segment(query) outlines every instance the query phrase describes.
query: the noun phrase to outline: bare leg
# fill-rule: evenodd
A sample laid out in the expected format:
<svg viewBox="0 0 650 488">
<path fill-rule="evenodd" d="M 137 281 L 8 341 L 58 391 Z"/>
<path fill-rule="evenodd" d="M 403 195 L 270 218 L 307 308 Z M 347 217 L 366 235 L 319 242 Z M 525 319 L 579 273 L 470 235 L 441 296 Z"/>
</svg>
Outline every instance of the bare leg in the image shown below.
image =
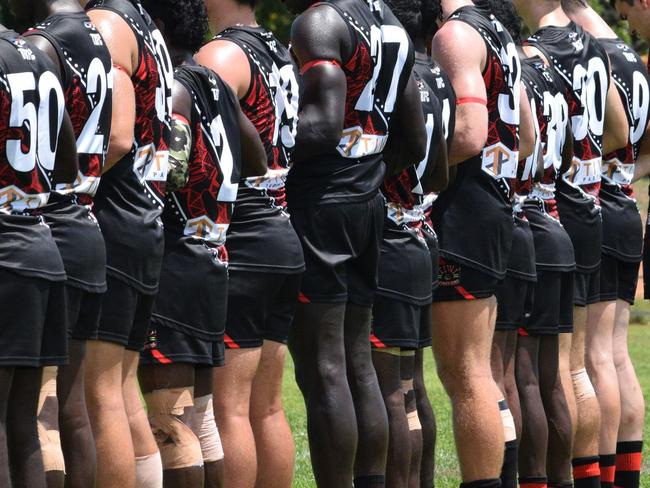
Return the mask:
<svg viewBox="0 0 650 488">
<path fill-rule="evenodd" d="M 600 426 L 601 422 L 598 401 L 594 394 L 580 394 L 576 391 L 577 417 L 577 429 L 573 447 L 573 458 L 582 458 L 598 456 L 599 452 L 598 446 Z M 588 320 L 588 310 L 584 307 L 574 307 L 574 330 L 571 353 L 571 371 L 573 375 L 585 368 L 585 357 Z"/>
<path fill-rule="evenodd" d="M 159 412 L 160 406 L 152 401 L 154 392 L 164 392 L 164 390 L 183 389 L 191 390 L 194 385 L 194 365 L 181 363 L 161 365 L 141 365 L 138 369 L 138 377 L 147 406 L 149 418 L 148 423 L 161 453 L 163 472 L 163 479 L 165 488 L 202 487 L 204 482 L 204 473 L 199 441 L 190 429 L 189 425 L 193 415 L 193 410 L 192 406 L 178 407 L 178 414 L 166 410 Z M 173 429 L 168 429 L 166 425 L 159 424 L 155 416 L 160 413 L 169 417 L 173 417 L 179 421 Z M 185 458 L 182 463 L 177 462 L 179 457 Z"/>
<path fill-rule="evenodd" d="M 265 341 L 262 350 L 260 362 L 253 382 L 252 389 L 250 419 L 255 439 L 258 466 L 256 484 L 256 488 L 290 488 L 292 483 L 295 457 L 295 447 L 291 431 L 282 406 L 282 383 L 287 347 L 277 342 Z"/>
<path fill-rule="evenodd" d="M 204 456 L 204 484 L 205 488 L 224 488 L 224 483 L 225 469 L 223 455 L 221 451 L 220 459 L 216 460 L 208 459 Z M 197 367 L 195 370 L 195 384 L 194 393 L 195 399 L 208 396 L 212 397 L 213 387 L 213 367 Z M 200 426 L 196 425 L 195 434 L 199 435 L 198 429 Z M 214 417 L 214 410 L 211 406 L 212 414 Z"/>
<path fill-rule="evenodd" d="M 311 459 L 317 486 L 322 487 L 348 487 L 352 484 L 354 461 L 358 437 L 357 425 L 353 401 L 346 374 L 346 360 L 344 342 L 344 334 L 345 304 L 299 304 L 289 338 L 289 347 L 294 360 L 297 383 L 305 399 Z"/>
<path fill-rule="evenodd" d="M 345 318 L 345 349 L 348 380 L 354 403 L 359 437 L 354 469 L 355 479 L 367 479 L 385 476 L 386 468 L 388 444 L 388 419 L 384 403 L 379 386 L 376 373 L 372 363 L 371 350 L 369 339 L 371 330 L 371 317 L 372 309 L 358 306 L 348 303 Z M 383 485 L 380 481 L 372 484 Z"/>
<path fill-rule="evenodd" d="M 111 488 L 116 486 L 131 488 L 135 487 L 135 456 L 122 390 L 124 347 L 117 344 L 101 341 L 88 341 L 87 348 L 85 379 L 85 395 L 97 453 L 97 488 Z"/>
<path fill-rule="evenodd" d="M 424 350 L 420 349 L 416 351 L 415 361 L 414 380 L 415 393 L 418 415 L 422 428 L 422 457 L 420 473 L 420 484 L 421 488 L 432 488 L 434 485 L 435 463 L 436 425 L 435 415 L 427 393 L 424 377 Z"/>
<path fill-rule="evenodd" d="M 59 406 L 59 421 L 61 441 L 66 468 L 66 488 L 83 488 L 95 486 L 96 468 L 96 451 L 86 404 L 84 392 L 84 371 L 85 341 L 69 340 L 69 364 L 58 368 L 57 383 L 57 394 Z"/>
<path fill-rule="evenodd" d="M 240 349 L 226 350 L 225 367 L 214 368 L 214 408 L 216 421 L 219 428 L 225 456 L 225 487 L 254 488 L 257 476 L 257 460 L 255 440 L 250 420 L 250 407 L 252 386 L 262 355 L 262 348 L 254 349 Z"/>
<path fill-rule="evenodd" d="M 496 314 L 496 300 L 492 298 L 482 300 L 433 303 L 433 314 L 435 326 L 433 330 L 434 353 L 438 367 L 438 374 L 452 402 L 454 430 L 463 483 L 499 478 L 503 461 L 504 432 L 498 405 L 500 392 L 491 375 L 490 357 Z"/>
<path fill-rule="evenodd" d="M 388 418 L 389 434 L 386 474 L 386 486 L 391 487 L 407 487 L 409 479 L 412 448 L 408 422 L 406 414 L 404 393 L 402 385 L 400 348 L 392 348 L 387 350 L 373 350 L 372 355 L 373 362 L 377 375 L 381 392 L 385 403 Z"/>
<path fill-rule="evenodd" d="M 621 412 L 620 393 L 616 368 L 614 361 L 613 345 L 614 325 L 616 310 L 616 301 L 598 303 L 588 306 L 589 324 L 586 336 L 586 368 L 596 393 L 601 413 L 601 421 L 599 441 L 599 454 L 606 455 L 615 455 Z"/>
<path fill-rule="evenodd" d="M 419 419 L 414 382 L 415 354 L 414 349 L 402 352 L 401 371 L 402 387 L 403 391 L 411 445 L 411 458 L 408 488 L 420 488 L 421 484 L 420 475 L 420 470 L 422 463 L 422 454 L 423 446 L 422 425 Z"/>
<path fill-rule="evenodd" d="M 15 368 L 7 413 L 7 436 L 11 476 L 14 488 L 45 488 L 46 481 L 37 427 L 37 412 L 42 376 L 42 368 L 22 368 Z"/>
</svg>

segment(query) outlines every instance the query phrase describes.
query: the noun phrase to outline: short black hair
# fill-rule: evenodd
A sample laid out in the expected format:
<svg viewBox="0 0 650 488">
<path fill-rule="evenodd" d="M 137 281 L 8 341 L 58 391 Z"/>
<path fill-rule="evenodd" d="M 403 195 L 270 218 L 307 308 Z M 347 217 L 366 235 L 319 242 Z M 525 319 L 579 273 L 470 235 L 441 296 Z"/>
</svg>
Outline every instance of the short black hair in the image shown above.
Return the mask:
<svg viewBox="0 0 650 488">
<path fill-rule="evenodd" d="M 517 12 L 511 0 L 473 0 L 474 4 L 479 8 L 494 15 L 510 34 L 517 45 L 522 44 L 522 32 L 523 28 L 522 21 Z"/>
<path fill-rule="evenodd" d="M 422 14 L 420 9 L 419 0 L 384 0 L 386 5 L 389 7 L 408 33 L 412 40 L 417 39 L 420 35 L 422 28 Z"/>
<path fill-rule="evenodd" d="M 422 37 L 426 40 L 437 32 L 438 28 L 438 21 L 442 19 L 442 9 L 441 0 L 420 0 L 422 16 Z"/>
<path fill-rule="evenodd" d="M 251 8 L 255 8 L 256 4 L 256 0 L 236 0 L 237 3 L 250 6 Z"/>
<path fill-rule="evenodd" d="M 203 44 L 209 29 L 207 11 L 204 0 L 142 0 L 143 6 L 154 21 L 159 20 L 164 24 L 165 36 L 170 44 L 179 49 L 185 49 L 193 53 L 198 51 Z"/>
</svg>

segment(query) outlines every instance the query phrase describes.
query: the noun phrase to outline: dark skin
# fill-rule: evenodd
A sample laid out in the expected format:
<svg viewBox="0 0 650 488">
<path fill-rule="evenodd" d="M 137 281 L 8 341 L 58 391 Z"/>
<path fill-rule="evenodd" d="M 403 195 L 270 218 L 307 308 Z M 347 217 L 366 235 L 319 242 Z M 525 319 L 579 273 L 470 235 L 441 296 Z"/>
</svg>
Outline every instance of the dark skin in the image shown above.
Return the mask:
<svg viewBox="0 0 650 488">
<path fill-rule="evenodd" d="M 340 141 L 344 123 L 345 100 L 347 95 L 347 84 L 345 74 L 339 66 L 327 63 L 315 66 L 304 73 L 299 127 L 294 154 L 295 165 L 314 156 L 334 151 Z M 292 47 L 300 66 L 315 60 L 332 60 L 342 65 L 348 62 L 353 52 L 353 42 L 346 24 L 335 10 L 324 5 L 311 8 L 298 17 L 291 28 Z M 384 158 L 390 171 L 396 173 L 408 167 L 414 161 L 420 161 L 425 158 L 427 137 L 417 87 L 412 75 L 391 116 L 390 126 L 391 134 L 398 133 L 389 138 L 384 153 Z M 288 5 L 301 12 L 312 2 L 287 1 Z M 398 127 L 409 127 L 409 131 L 399 134 Z"/>
</svg>

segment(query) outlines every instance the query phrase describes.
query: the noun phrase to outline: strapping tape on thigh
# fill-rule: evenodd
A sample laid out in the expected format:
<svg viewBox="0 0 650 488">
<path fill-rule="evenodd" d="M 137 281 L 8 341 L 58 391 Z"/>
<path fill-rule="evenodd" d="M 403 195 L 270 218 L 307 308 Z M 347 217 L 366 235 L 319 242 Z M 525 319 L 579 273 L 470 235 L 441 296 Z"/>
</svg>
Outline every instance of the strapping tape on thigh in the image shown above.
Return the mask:
<svg viewBox="0 0 650 488">
<path fill-rule="evenodd" d="M 407 413 L 407 417 L 409 429 L 409 431 L 413 431 L 422 430 L 421 422 L 420 421 L 417 410 L 412 411 Z"/>
<path fill-rule="evenodd" d="M 581 403 L 588 400 L 596 397 L 596 394 L 585 367 L 571 372 L 572 380 L 577 403 Z"/>
<path fill-rule="evenodd" d="M 193 387 L 184 387 L 178 388 L 155 390 L 151 392 L 144 394 L 144 398 L 147 405 L 148 413 L 150 417 L 157 414 L 183 415 L 185 407 L 193 407 Z"/>
</svg>

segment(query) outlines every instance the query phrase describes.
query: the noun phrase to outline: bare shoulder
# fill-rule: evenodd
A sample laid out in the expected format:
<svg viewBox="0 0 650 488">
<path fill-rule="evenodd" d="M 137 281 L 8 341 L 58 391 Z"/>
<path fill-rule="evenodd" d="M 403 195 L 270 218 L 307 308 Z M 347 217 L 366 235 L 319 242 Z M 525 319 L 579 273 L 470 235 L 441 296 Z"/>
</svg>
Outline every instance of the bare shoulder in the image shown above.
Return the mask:
<svg viewBox="0 0 650 488">
<path fill-rule="evenodd" d="M 301 64 L 313 59 L 332 59 L 342 62 L 342 46 L 350 43 L 350 35 L 347 25 L 336 10 L 325 3 L 309 9 L 298 17 L 293 23 L 291 33 L 292 47 Z"/>
<path fill-rule="evenodd" d="M 91 9 L 86 13 L 101 34 L 111 54 L 114 63 L 126 69 L 131 75 L 137 66 L 138 46 L 136 38 L 131 28 L 123 18 L 113 11 L 102 9 Z"/>
<path fill-rule="evenodd" d="M 251 82 L 250 62 L 246 54 L 238 44 L 226 39 L 218 39 L 210 42 L 201 48 L 195 57 L 197 63 L 211 69 L 220 76 L 220 78 L 236 92 L 239 98 L 243 97 L 248 90 Z"/>
<path fill-rule="evenodd" d="M 436 34 L 433 39 L 432 48 L 434 58 L 441 64 L 446 71 L 454 71 L 478 64 L 483 65 L 487 55 L 484 41 L 476 30 L 464 22 L 456 20 L 450 20 L 445 23 Z"/>
</svg>

